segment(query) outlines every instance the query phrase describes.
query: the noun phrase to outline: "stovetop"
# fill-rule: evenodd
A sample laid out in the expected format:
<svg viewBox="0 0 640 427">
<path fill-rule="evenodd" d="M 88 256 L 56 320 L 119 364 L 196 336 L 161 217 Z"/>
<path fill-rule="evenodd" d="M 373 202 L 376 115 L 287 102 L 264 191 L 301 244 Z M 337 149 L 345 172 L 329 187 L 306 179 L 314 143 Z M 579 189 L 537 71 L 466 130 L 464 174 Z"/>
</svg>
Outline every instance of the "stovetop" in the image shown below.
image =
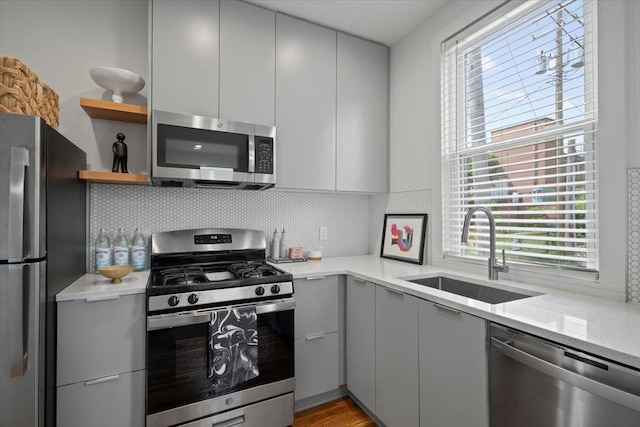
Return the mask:
<svg viewBox="0 0 640 427">
<path fill-rule="evenodd" d="M 270 265 L 262 260 L 225 263 L 216 263 L 200 265 L 194 265 L 174 266 L 152 269 L 148 294 L 153 295 L 161 295 L 194 291 L 199 291 L 265 284 L 291 280 L 291 275 Z"/>
</svg>

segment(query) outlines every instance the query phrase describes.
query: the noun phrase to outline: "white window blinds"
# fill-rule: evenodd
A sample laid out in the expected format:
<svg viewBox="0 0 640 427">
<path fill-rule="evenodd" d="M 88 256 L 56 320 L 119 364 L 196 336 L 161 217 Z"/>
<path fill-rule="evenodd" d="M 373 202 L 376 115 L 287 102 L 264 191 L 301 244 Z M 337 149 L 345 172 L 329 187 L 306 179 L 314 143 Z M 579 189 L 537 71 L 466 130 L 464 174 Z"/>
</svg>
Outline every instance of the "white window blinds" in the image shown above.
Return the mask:
<svg viewBox="0 0 640 427">
<path fill-rule="evenodd" d="M 442 185 L 443 251 L 444 255 L 486 259 L 489 255 L 489 225 L 485 216 L 479 215 L 472 220 L 468 244 L 461 244 L 462 220 L 470 207 L 481 205 L 489 207 L 495 217 L 498 251 L 504 250 L 509 261 L 591 270 L 598 269 L 598 248 L 596 164 L 597 123 L 596 28 L 595 0 L 509 2 L 510 3 L 443 44 L 442 65 Z"/>
</svg>

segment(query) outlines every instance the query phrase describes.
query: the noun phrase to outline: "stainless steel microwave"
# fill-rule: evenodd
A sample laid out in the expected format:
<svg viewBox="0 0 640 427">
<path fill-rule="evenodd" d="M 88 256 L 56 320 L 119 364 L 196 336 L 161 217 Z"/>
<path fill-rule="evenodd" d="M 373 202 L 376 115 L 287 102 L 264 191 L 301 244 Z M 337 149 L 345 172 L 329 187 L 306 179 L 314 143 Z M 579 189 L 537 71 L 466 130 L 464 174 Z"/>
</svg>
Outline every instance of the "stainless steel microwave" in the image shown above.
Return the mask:
<svg viewBox="0 0 640 427">
<path fill-rule="evenodd" d="M 276 141 L 276 131 L 275 127 L 237 122 L 200 116 L 185 115 L 155 110 L 152 113 L 152 162 L 151 173 L 153 185 L 169 187 L 199 187 L 249 189 L 260 190 L 272 187 L 276 184 L 275 155 Z"/>
</svg>

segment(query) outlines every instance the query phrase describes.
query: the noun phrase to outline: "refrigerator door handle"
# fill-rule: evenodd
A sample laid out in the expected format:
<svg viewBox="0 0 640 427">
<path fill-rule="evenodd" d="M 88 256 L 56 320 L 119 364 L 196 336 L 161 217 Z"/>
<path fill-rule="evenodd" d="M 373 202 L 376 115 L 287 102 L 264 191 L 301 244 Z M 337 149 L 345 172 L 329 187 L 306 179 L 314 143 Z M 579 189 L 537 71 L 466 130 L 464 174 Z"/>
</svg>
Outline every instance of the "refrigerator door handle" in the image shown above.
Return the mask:
<svg viewBox="0 0 640 427">
<path fill-rule="evenodd" d="M 11 147 L 10 170 L 9 195 L 8 226 L 8 258 L 10 262 L 17 262 L 22 261 L 25 257 L 23 252 L 24 246 L 23 235 L 24 237 L 24 210 L 25 188 L 25 168 L 29 166 L 29 152 L 26 148 L 20 147 Z"/>
<path fill-rule="evenodd" d="M 9 307 L 9 340 L 8 344 L 9 350 L 10 377 L 20 377 L 25 375 L 26 369 L 27 353 L 25 347 L 27 340 L 26 332 L 24 322 L 24 311 L 25 307 L 24 290 L 24 263 L 17 265 L 9 265 L 9 282 L 10 286 L 9 293 L 11 300 Z"/>
</svg>

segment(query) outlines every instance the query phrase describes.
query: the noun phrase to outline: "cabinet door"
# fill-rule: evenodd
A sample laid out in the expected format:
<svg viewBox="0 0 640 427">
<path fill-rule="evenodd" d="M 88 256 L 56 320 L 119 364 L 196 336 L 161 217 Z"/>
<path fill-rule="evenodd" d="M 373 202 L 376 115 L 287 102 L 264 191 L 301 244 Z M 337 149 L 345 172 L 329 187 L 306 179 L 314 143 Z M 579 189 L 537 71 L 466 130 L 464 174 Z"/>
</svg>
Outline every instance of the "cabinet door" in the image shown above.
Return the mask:
<svg viewBox="0 0 640 427">
<path fill-rule="evenodd" d="M 391 290 L 381 286 L 376 287 L 376 316 L 375 320 L 376 336 L 376 409 L 375 414 L 382 420 L 384 424 L 391 427 L 410 426 L 417 426 L 419 422 L 419 395 L 418 318 L 418 298 Z"/>
<path fill-rule="evenodd" d="M 57 408 L 56 417 L 58 426 L 71 427 L 111 427 L 115 426 L 126 427 L 143 427 L 145 423 L 145 370 L 94 379 L 90 381 L 76 383 L 57 388 Z"/>
<path fill-rule="evenodd" d="M 347 280 L 346 299 L 346 368 L 347 388 L 354 396 L 372 412 L 376 413 L 376 332 L 375 328 L 376 298 L 375 285 L 371 283 L 350 276 Z"/>
<path fill-rule="evenodd" d="M 277 187 L 323 190 L 335 190 L 336 132 L 336 32 L 322 27 L 287 16 L 278 14 L 276 18 L 276 116 L 277 138 Z"/>
<path fill-rule="evenodd" d="M 218 117 L 219 39 L 219 1 L 177 0 L 154 0 L 152 8 L 152 109 L 213 117 Z"/>
<path fill-rule="evenodd" d="M 440 306 L 428 301 L 420 301 L 419 315 L 420 323 L 420 400 L 421 426 L 475 426 L 482 427 L 488 425 L 488 387 L 487 372 L 488 368 L 487 355 L 486 320 Z"/>
<path fill-rule="evenodd" d="M 328 277 L 322 277 L 302 279 L 295 279 L 294 284 L 296 301 L 295 320 L 295 338 L 303 338 L 313 335 L 323 334 L 331 332 L 337 332 L 339 329 L 339 305 L 338 276 L 332 276 Z"/>
<path fill-rule="evenodd" d="M 222 1 L 220 5 L 220 106 L 219 117 L 229 120 L 275 126 L 275 13 L 265 9 L 239 1 Z"/>
<path fill-rule="evenodd" d="M 295 399 L 296 401 L 330 391 L 338 389 L 339 383 L 339 335 L 337 331 L 332 333 L 320 334 L 313 336 L 309 336 L 295 340 L 295 349 L 296 359 L 295 374 L 296 378 Z"/>
<path fill-rule="evenodd" d="M 388 188 L 388 47 L 343 34 L 338 34 L 337 39 L 337 190 L 387 193 Z"/>
<path fill-rule="evenodd" d="M 59 386 L 97 378 L 106 377 L 114 374 L 145 369 L 146 316 L 145 311 L 145 294 L 127 295 L 108 300 L 81 300 L 61 302 L 57 304 L 57 385 Z"/>
</svg>

